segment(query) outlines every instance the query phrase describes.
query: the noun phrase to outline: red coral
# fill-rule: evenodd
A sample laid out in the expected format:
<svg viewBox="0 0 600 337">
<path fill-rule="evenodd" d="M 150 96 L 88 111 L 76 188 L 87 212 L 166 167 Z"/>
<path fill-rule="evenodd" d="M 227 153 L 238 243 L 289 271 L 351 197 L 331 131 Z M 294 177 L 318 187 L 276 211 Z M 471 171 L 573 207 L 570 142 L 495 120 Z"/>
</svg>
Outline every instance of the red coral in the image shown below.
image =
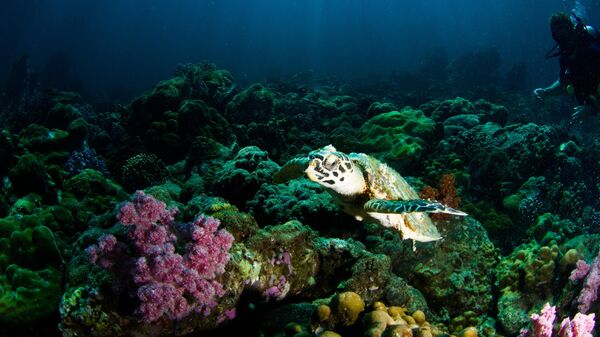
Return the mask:
<svg viewBox="0 0 600 337">
<path fill-rule="evenodd" d="M 427 186 L 424 187 L 419 194 L 420 198 L 425 199 L 438 201 L 447 206 L 457 209 L 460 207 L 461 199 L 457 193 L 457 189 L 455 183 L 455 178 L 453 174 L 444 174 L 440 179 L 438 188 Z M 453 215 L 441 213 L 437 213 L 429 215 L 434 219 L 439 220 L 444 220 L 451 219 Z"/>
</svg>

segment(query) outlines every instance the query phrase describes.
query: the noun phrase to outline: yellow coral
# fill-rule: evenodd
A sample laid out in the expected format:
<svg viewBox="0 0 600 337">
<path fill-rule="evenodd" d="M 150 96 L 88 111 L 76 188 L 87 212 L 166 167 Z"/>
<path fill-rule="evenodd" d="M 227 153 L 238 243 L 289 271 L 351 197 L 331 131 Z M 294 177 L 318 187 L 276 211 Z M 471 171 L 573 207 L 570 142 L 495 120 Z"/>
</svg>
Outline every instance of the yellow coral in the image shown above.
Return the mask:
<svg viewBox="0 0 600 337">
<path fill-rule="evenodd" d="M 564 255 L 560 261 L 559 266 L 559 267 L 562 273 L 563 272 L 567 270 L 572 268 L 580 258 L 579 254 L 576 249 L 569 249 Z"/>
<path fill-rule="evenodd" d="M 318 306 L 316 311 L 317 319 L 321 322 L 328 320 L 330 316 L 331 312 L 331 310 L 329 306 L 324 304 L 322 304 Z"/>
<path fill-rule="evenodd" d="M 478 332 L 476 328 L 474 327 L 467 327 L 458 333 L 458 337 L 476 337 L 478 336 Z"/>
<path fill-rule="evenodd" d="M 424 312 L 420 310 L 417 310 L 411 315 L 414 320 L 415 320 L 416 324 L 420 325 L 420 326 L 424 324 L 426 321 L 425 313 Z"/>
<path fill-rule="evenodd" d="M 364 310 L 365 304 L 361 297 L 357 293 L 349 291 L 341 293 L 334 297 L 332 301 L 331 306 L 333 310 L 338 322 L 343 325 L 346 326 L 352 325 L 357 319 L 360 313 Z"/>
</svg>

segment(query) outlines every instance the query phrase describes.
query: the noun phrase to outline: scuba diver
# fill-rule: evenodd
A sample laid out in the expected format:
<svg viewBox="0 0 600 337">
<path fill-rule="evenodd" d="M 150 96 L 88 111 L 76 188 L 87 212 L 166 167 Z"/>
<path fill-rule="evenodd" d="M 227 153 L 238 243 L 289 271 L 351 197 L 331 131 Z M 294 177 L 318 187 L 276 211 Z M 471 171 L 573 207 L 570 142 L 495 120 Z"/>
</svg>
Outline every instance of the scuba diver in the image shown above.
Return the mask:
<svg viewBox="0 0 600 337">
<path fill-rule="evenodd" d="M 562 12 L 551 15 L 550 22 L 551 32 L 556 45 L 546 54 L 545 58 L 559 57 L 560 71 L 559 79 L 547 88 L 537 88 L 532 92 L 537 98 L 542 99 L 547 96 L 557 95 L 563 92 L 575 97 L 579 105 L 574 108 L 573 118 L 577 119 L 583 116 L 600 111 L 600 33 L 596 28 L 584 24 L 581 19 L 574 13 L 569 14 Z"/>
</svg>

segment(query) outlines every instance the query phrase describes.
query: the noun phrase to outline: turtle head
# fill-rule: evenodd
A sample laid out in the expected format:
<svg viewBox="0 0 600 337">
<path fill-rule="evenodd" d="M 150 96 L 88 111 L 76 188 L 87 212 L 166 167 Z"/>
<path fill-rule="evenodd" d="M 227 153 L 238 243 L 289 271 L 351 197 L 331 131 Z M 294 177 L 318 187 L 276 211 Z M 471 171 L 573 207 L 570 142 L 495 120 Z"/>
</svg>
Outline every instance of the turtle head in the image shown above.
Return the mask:
<svg viewBox="0 0 600 337">
<path fill-rule="evenodd" d="M 331 145 L 329 145 L 309 153 L 309 163 L 305 171 L 309 179 L 317 183 L 342 195 L 355 195 L 363 192 L 366 188 L 366 183 L 361 170 L 345 153 L 339 152 Z"/>
</svg>

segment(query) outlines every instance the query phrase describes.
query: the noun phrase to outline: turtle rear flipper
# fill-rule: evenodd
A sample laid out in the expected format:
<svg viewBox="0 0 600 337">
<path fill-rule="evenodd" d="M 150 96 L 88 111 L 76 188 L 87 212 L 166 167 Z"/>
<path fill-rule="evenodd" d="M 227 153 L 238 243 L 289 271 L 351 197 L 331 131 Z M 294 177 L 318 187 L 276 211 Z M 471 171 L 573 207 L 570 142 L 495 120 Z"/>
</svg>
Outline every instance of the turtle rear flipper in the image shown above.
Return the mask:
<svg viewBox="0 0 600 337">
<path fill-rule="evenodd" d="M 390 213 L 398 214 L 415 212 L 434 213 L 442 213 L 460 216 L 465 216 L 468 214 L 461 211 L 444 205 L 444 204 L 437 202 L 420 199 L 408 200 L 396 200 L 374 199 L 365 203 L 364 208 L 367 212 Z"/>
<path fill-rule="evenodd" d="M 298 178 L 304 176 L 304 172 L 309 162 L 309 158 L 295 158 L 290 160 L 278 171 L 277 171 L 273 177 L 273 182 L 277 184 L 284 183 L 290 180 Z"/>
</svg>

